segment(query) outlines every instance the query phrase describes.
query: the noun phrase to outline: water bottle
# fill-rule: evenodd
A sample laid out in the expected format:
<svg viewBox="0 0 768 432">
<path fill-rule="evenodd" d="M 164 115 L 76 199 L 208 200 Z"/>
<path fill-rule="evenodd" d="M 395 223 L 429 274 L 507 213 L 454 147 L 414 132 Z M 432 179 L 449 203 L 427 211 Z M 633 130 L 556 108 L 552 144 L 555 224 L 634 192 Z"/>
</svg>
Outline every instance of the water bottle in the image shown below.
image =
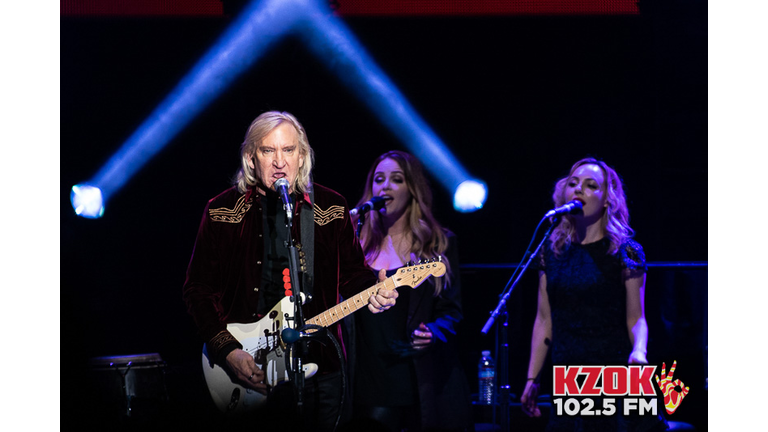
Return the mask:
<svg viewBox="0 0 768 432">
<path fill-rule="evenodd" d="M 495 366 L 495 364 L 490 351 L 486 350 L 481 352 L 483 353 L 478 365 L 478 376 L 479 382 L 478 403 L 484 405 L 491 405 L 494 401 Z"/>
</svg>

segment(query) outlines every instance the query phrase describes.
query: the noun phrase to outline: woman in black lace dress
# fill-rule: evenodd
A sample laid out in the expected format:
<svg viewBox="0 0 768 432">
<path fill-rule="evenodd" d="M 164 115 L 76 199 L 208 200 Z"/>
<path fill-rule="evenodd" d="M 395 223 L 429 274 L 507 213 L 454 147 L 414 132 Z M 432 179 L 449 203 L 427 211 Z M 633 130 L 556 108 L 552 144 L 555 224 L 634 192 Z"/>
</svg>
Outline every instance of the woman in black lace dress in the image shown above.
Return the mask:
<svg viewBox="0 0 768 432">
<path fill-rule="evenodd" d="M 535 402 L 539 392 L 537 379 L 550 351 L 554 365 L 609 365 L 646 364 L 646 350 L 648 331 L 644 310 L 646 262 L 642 247 L 630 238 L 635 234 L 629 225 L 629 216 L 621 179 L 613 169 L 600 161 L 588 157 L 572 165 L 569 175 L 556 183 L 553 199 L 557 207 L 576 199 L 584 205 L 581 214 L 564 216 L 542 248 L 539 276 L 538 309 L 533 330 L 527 382 L 521 398 L 523 410 L 530 416 L 539 417 L 541 413 Z M 618 403 L 616 416 L 558 416 L 551 412 L 547 430 L 587 431 L 650 430 L 658 427 L 664 430 L 666 425 L 656 417 L 643 416 L 630 419 L 621 415 L 622 407 Z"/>
</svg>

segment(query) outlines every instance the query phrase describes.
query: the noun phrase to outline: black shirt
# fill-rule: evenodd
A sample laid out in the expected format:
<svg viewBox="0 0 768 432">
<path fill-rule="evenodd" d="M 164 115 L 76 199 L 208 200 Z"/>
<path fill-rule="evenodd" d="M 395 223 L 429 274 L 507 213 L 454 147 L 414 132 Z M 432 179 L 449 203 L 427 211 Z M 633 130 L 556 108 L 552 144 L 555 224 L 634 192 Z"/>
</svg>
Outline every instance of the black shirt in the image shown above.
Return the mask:
<svg viewBox="0 0 768 432">
<path fill-rule="evenodd" d="M 266 193 L 262 208 L 263 214 L 264 252 L 264 263 L 262 275 L 262 294 L 259 299 L 258 314 L 264 315 L 272 309 L 286 294 L 283 276 L 283 271 L 289 267 L 289 251 L 287 245 L 289 236 L 286 211 L 281 200 L 276 193 L 270 190 Z"/>
</svg>

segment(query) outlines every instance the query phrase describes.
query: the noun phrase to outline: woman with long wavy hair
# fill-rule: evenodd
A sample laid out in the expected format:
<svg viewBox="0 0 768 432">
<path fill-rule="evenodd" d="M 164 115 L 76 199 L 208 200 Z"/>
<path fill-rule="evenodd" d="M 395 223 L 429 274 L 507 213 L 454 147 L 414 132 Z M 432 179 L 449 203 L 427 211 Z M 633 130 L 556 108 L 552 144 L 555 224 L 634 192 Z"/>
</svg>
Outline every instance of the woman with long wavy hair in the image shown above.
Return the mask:
<svg viewBox="0 0 768 432">
<path fill-rule="evenodd" d="M 575 163 L 567 176 L 556 183 L 553 198 L 556 207 L 575 200 L 581 202 L 582 208 L 578 214 L 564 216 L 545 243 L 540 257 L 538 307 L 533 329 L 527 382 L 521 398 L 523 411 L 530 416 L 540 417 L 541 412 L 536 403 L 540 377 L 548 352 L 554 365 L 611 365 L 646 364 L 648 331 L 644 308 L 646 269 L 645 257 L 642 247 L 632 239 L 634 232 L 629 225 L 629 213 L 621 179 L 614 169 L 603 162 L 592 158 L 585 158 Z M 667 426 L 658 416 L 624 416 L 621 407 L 615 416 L 558 416 L 551 412 L 547 429 L 569 431 L 584 430 L 664 430 Z"/>
<path fill-rule="evenodd" d="M 432 193 L 420 162 L 413 155 L 400 151 L 390 151 L 379 156 L 371 166 L 359 206 L 375 196 L 386 200 L 382 210 L 368 212 L 360 233 L 360 241 L 368 263 L 374 271 L 387 270 L 388 276 L 410 262 L 440 258 L 447 268 L 446 275 L 438 278 L 432 277 L 415 289 L 400 288 L 397 303 L 383 320 L 365 311 L 356 315 L 357 343 L 357 362 L 355 384 L 355 410 L 357 419 L 373 419 L 385 424 L 395 431 L 442 430 L 468 430 L 472 427 L 468 386 L 457 355 L 456 325 L 462 318 L 460 279 L 458 273 L 458 254 L 455 236 L 439 224 L 432 213 Z"/>
</svg>

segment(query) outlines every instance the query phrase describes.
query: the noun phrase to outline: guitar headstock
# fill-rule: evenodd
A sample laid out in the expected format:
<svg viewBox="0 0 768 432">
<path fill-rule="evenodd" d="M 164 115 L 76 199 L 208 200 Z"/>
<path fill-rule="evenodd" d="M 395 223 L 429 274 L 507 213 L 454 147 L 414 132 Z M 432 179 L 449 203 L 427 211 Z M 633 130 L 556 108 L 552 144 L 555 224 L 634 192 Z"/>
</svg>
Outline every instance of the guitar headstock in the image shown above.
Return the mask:
<svg viewBox="0 0 768 432">
<path fill-rule="evenodd" d="M 446 273 L 446 269 L 445 265 L 442 261 L 442 257 L 438 257 L 433 259 L 420 261 L 416 263 L 410 263 L 406 266 L 398 269 L 396 273 L 391 277 L 394 282 L 396 287 L 403 286 L 409 286 L 415 289 L 430 276 L 438 277 L 442 276 Z"/>
</svg>

